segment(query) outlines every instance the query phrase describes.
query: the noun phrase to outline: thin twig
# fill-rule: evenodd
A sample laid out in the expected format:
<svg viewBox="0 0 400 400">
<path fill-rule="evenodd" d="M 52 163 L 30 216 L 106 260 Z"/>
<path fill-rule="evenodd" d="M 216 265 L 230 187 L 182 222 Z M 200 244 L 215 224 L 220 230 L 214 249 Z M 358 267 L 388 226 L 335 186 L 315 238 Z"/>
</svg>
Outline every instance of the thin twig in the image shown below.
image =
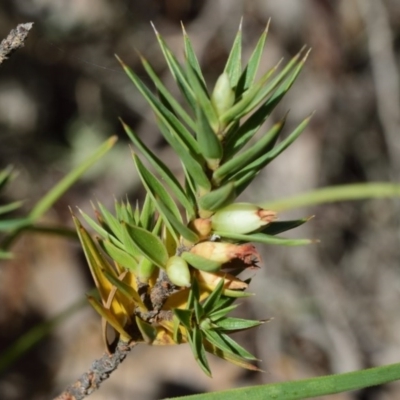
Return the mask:
<svg viewBox="0 0 400 400">
<path fill-rule="evenodd" d="M 69 386 L 57 397 L 53 400 L 81 400 L 88 396 L 93 392 L 98 389 L 102 382 L 106 380 L 117 368 L 136 344 L 137 343 L 128 343 L 120 340 L 117 345 L 114 353 L 110 356 L 107 352 L 99 359 L 94 361 L 88 371 L 81 375 L 81 377 L 74 383 Z"/>
<path fill-rule="evenodd" d="M 24 42 L 29 32 L 33 25 L 33 22 L 23 24 L 19 24 L 16 28 L 11 30 L 7 37 L 0 42 L 0 65 L 15 51 L 20 48 L 24 46 Z"/>
</svg>

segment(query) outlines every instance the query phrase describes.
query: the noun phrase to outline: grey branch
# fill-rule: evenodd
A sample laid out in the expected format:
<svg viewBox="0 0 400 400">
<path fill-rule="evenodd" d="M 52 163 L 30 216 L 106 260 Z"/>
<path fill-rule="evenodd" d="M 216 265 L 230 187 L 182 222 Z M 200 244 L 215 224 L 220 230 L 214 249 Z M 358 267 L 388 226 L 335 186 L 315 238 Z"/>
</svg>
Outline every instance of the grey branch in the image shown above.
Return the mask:
<svg viewBox="0 0 400 400">
<path fill-rule="evenodd" d="M 81 400 L 88 396 L 100 386 L 120 364 L 126 357 L 130 351 L 135 345 L 137 343 L 127 343 L 120 340 L 118 343 L 114 353 L 110 355 L 106 353 L 99 359 L 94 361 L 90 369 L 86 372 L 74 383 L 69 386 L 57 397 L 53 400 Z"/>
<path fill-rule="evenodd" d="M 16 28 L 11 30 L 7 37 L 0 42 L 0 65 L 15 51 L 20 48 L 24 46 L 24 42 L 29 32 L 33 25 L 30 21 L 29 23 L 19 24 Z"/>
</svg>

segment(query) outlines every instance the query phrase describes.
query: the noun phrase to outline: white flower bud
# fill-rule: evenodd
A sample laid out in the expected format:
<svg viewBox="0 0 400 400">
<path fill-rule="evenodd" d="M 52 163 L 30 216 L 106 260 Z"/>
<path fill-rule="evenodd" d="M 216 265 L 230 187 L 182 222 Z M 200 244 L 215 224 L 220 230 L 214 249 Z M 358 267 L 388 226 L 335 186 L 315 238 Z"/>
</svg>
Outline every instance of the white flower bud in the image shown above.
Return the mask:
<svg viewBox="0 0 400 400">
<path fill-rule="evenodd" d="M 233 203 L 217 211 L 211 218 L 213 231 L 235 233 L 240 234 L 244 234 L 253 232 L 268 224 L 276 219 L 276 213 L 273 211 L 262 209 L 262 208 L 250 203 Z"/>
<path fill-rule="evenodd" d="M 173 256 L 169 258 L 169 259 L 166 265 L 166 272 L 168 276 L 172 283 L 178 286 L 183 287 L 191 287 L 191 279 L 189 267 L 185 260 L 178 256 Z"/>
</svg>

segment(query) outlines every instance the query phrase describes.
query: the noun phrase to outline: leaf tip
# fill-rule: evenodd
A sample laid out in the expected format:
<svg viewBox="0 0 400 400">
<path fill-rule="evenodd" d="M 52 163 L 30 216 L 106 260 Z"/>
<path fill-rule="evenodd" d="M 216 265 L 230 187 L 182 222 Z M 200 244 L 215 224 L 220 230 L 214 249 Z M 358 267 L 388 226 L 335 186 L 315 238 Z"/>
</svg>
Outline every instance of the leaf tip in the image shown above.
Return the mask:
<svg viewBox="0 0 400 400">
<path fill-rule="evenodd" d="M 154 21 L 150 21 L 150 23 L 153 29 L 154 33 L 158 36 L 159 36 L 159 33 L 156 28 L 153 22 Z"/>
<path fill-rule="evenodd" d="M 266 34 L 268 34 L 271 21 L 271 17 L 270 17 L 267 22 L 266 26 L 263 33 Z"/>
<path fill-rule="evenodd" d="M 242 30 L 243 22 L 243 15 L 240 20 L 238 31 L 239 32 L 243 31 Z"/>
</svg>

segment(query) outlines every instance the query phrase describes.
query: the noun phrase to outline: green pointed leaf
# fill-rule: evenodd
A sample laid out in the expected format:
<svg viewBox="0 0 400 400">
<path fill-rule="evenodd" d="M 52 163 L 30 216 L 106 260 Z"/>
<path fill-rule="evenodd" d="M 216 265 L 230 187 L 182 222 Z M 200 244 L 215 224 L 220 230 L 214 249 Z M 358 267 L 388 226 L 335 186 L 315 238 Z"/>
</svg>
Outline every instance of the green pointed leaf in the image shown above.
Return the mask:
<svg viewBox="0 0 400 400">
<path fill-rule="evenodd" d="M 195 53 L 191 42 L 182 22 L 181 21 L 182 32 L 183 30 L 184 43 L 186 60 L 187 62 L 196 73 L 197 75 L 203 83 L 205 86 L 205 80 L 202 74 L 200 64 Z"/>
<path fill-rule="evenodd" d="M 275 236 L 267 235 L 263 233 L 239 234 L 228 232 L 219 232 L 215 231 L 214 234 L 224 238 L 232 239 L 244 242 L 254 242 L 274 245 L 295 246 L 307 245 L 308 244 L 315 243 L 315 240 L 307 239 L 291 239 L 283 238 Z"/>
<path fill-rule="evenodd" d="M 226 64 L 224 70 L 228 75 L 230 79 L 231 87 L 234 88 L 236 87 L 242 72 L 241 57 L 242 50 L 241 46 L 242 38 L 242 22 L 241 20 L 240 25 L 233 44 Z"/>
<path fill-rule="evenodd" d="M 154 216 L 156 208 L 154 202 L 151 197 L 149 193 L 146 193 L 145 201 L 144 202 L 140 216 L 139 221 L 140 219 L 140 225 L 142 228 L 150 230 L 151 227 L 155 216 Z"/>
<path fill-rule="evenodd" d="M 41 217 L 75 182 L 94 164 L 108 152 L 116 142 L 117 137 L 113 136 L 104 143 L 90 156 L 81 164 L 70 172 L 49 191 L 46 194 L 34 207 L 29 214 L 29 218 L 34 221 Z"/>
<path fill-rule="evenodd" d="M 111 243 L 110 241 L 105 240 L 99 242 L 101 246 L 108 256 L 113 260 L 123 267 L 128 269 L 134 272 L 137 272 L 138 264 L 139 261 L 136 256 L 138 254 L 131 254 L 119 248 Z"/>
<path fill-rule="evenodd" d="M 245 146 L 257 132 L 267 119 L 272 111 L 271 106 L 267 101 L 258 108 L 242 125 L 238 126 L 236 130 L 232 130 L 229 135 L 227 135 L 225 144 L 224 149 L 224 160 L 229 160 Z M 271 144 L 274 145 L 276 141 L 272 141 Z M 276 139 L 279 137 L 277 135 Z"/>
<path fill-rule="evenodd" d="M 221 263 L 213 261 L 189 252 L 185 251 L 186 252 L 182 252 L 181 257 L 191 265 L 192 267 L 202 271 L 211 272 L 219 271 L 221 267 Z"/>
<path fill-rule="evenodd" d="M 263 103 L 267 104 L 269 109 L 271 110 L 283 96 L 288 85 L 290 86 L 294 81 L 300 72 L 305 60 L 299 61 L 303 48 L 285 67 L 271 82 L 270 78 L 276 70 L 279 64 L 265 73 L 258 83 L 254 84 L 233 107 L 220 117 L 221 122 L 227 124 L 234 120 L 237 120 L 248 114 L 257 107 Z M 286 80 L 286 82 L 278 89 L 279 85 Z M 271 95 L 277 88 L 277 93 L 271 96 Z M 266 102 L 268 95 L 272 97 Z M 291 78 L 287 77 L 292 73 Z M 295 73 L 292 71 L 296 67 Z"/>
<path fill-rule="evenodd" d="M 288 91 L 300 73 L 308 56 L 309 50 L 299 62 L 299 59 L 303 52 L 304 48 L 302 48 L 298 54 L 291 60 L 278 76 L 257 93 L 256 97 L 252 101 L 243 111 L 243 115 L 247 114 L 269 97 L 267 103 L 271 111 L 276 106 Z"/>
<path fill-rule="evenodd" d="M 194 304 L 195 315 L 196 319 L 196 323 L 199 324 L 201 323 L 201 320 L 205 313 L 203 308 L 199 301 L 195 301 Z"/>
<path fill-rule="evenodd" d="M 200 296 L 200 290 L 199 285 L 197 279 L 193 279 L 191 289 L 189 293 L 187 304 L 187 308 L 188 310 L 192 310 L 194 308 L 194 304 L 197 302 L 199 302 Z"/>
<path fill-rule="evenodd" d="M 245 359 L 253 361 L 257 361 L 258 359 L 253 355 L 241 346 L 236 342 L 228 335 L 224 333 L 221 333 L 221 337 L 230 347 L 233 353 Z"/>
<path fill-rule="evenodd" d="M 239 80 L 236 90 L 236 97 L 238 97 L 251 86 L 254 82 L 258 69 L 259 65 L 263 52 L 268 32 L 269 26 L 269 21 L 257 44 Z"/>
<path fill-rule="evenodd" d="M 304 130 L 308 124 L 313 114 L 312 114 L 301 122 L 288 137 L 278 144 L 271 150 L 267 153 L 263 155 L 243 168 L 237 174 L 230 178 L 230 179 L 236 183 L 236 189 L 239 185 L 239 192 L 241 185 L 248 185 L 257 173 L 284 151 L 288 147 L 297 139 Z M 247 179 L 242 179 L 245 177 Z"/>
<path fill-rule="evenodd" d="M 176 315 L 174 315 L 173 318 L 173 339 L 175 343 L 180 344 L 182 343 L 182 334 L 180 328 L 179 330 L 180 325 L 180 321 Z"/>
<path fill-rule="evenodd" d="M 151 79 L 159 92 L 168 103 L 170 107 L 185 124 L 191 129 L 195 131 L 196 127 L 194 121 L 189 115 L 183 108 L 175 98 L 168 90 L 163 83 L 146 59 L 141 57 L 142 64 Z"/>
<path fill-rule="evenodd" d="M 314 217 L 308 217 L 301 219 L 297 220 L 281 221 L 273 222 L 269 224 L 263 229 L 259 232 L 269 235 L 276 235 L 283 232 L 290 230 L 302 225 Z"/>
<path fill-rule="evenodd" d="M 125 232 L 126 232 L 132 240 L 134 245 L 142 255 L 148 259 L 160 268 L 164 268 L 167 262 L 169 257 L 164 245 L 159 237 L 148 231 L 142 228 L 122 223 Z"/>
<path fill-rule="evenodd" d="M 203 110 L 201 106 L 198 106 L 196 111 L 197 121 L 197 128 L 196 133 L 198 142 L 201 152 L 205 159 L 209 160 L 213 160 L 216 165 L 222 157 L 222 147 L 221 143 L 212 127 L 211 127 L 208 119 L 205 115 Z"/>
<path fill-rule="evenodd" d="M 231 348 L 224 340 L 221 336 L 219 332 L 212 330 L 204 330 L 203 332 L 207 340 L 213 345 L 223 351 L 227 353 L 235 354 L 232 350 Z"/>
<path fill-rule="evenodd" d="M 84 212 L 80 209 L 78 208 L 79 211 L 82 216 L 88 225 L 98 234 L 104 239 L 108 239 L 108 240 L 112 241 L 113 244 L 120 248 L 123 248 L 123 244 L 114 236 L 112 235 L 105 229 L 96 222 Z"/>
<path fill-rule="evenodd" d="M 273 126 L 268 132 L 257 141 L 254 145 L 249 148 L 225 163 L 213 173 L 213 179 L 218 182 L 219 182 L 226 177 L 232 176 L 236 173 L 243 170 L 244 167 L 270 151 L 271 143 L 273 143 L 283 128 L 286 117 Z"/>
<path fill-rule="evenodd" d="M 208 315 L 209 317 L 214 323 L 220 319 L 225 317 L 228 313 L 236 309 L 238 305 L 230 305 L 232 306 L 225 307 L 216 311 L 212 312 Z"/>
<path fill-rule="evenodd" d="M 188 333 L 188 337 L 191 348 L 195 358 L 198 364 L 201 368 L 206 374 L 207 376 L 211 377 L 211 373 L 208 362 L 206 357 L 205 350 L 203 343 L 203 336 L 202 332 L 199 328 L 195 327 L 192 332 Z"/>
<path fill-rule="evenodd" d="M 234 298 L 223 296 L 221 296 L 221 297 L 217 303 L 216 304 L 214 309 L 215 311 L 220 310 L 222 310 L 229 307 L 236 301 Z M 246 280 L 245 282 L 248 284 L 251 283 Z M 237 304 L 233 306 L 236 307 L 239 305 Z M 214 314 L 214 312 L 211 313 L 210 316 Z"/>
<path fill-rule="evenodd" d="M 205 192 L 209 191 L 211 188 L 211 184 L 208 178 L 203 169 L 201 161 L 200 163 L 195 155 L 190 152 L 178 138 L 173 136 L 169 131 L 168 127 L 159 120 L 159 127 L 163 135 L 166 140 L 176 152 L 180 160 L 184 166 L 185 172 L 189 174 L 194 183 Z"/>
<path fill-rule="evenodd" d="M 226 317 L 216 322 L 216 325 L 220 328 L 224 330 L 235 330 L 233 331 L 243 330 L 258 326 L 262 324 L 264 322 L 260 321 L 252 320 L 237 318 L 230 317 Z"/>
<path fill-rule="evenodd" d="M 186 78 L 184 71 L 172 52 L 168 47 L 162 37 L 157 31 L 153 25 L 154 30 L 159 44 L 167 63 L 172 75 L 176 81 L 182 93 L 194 111 L 196 102 L 195 100 L 195 96 L 192 89 L 189 85 Z"/>
<path fill-rule="evenodd" d="M 264 80 L 252 86 L 248 91 L 246 91 L 243 95 L 233 106 L 229 108 L 226 112 L 219 116 L 219 120 L 222 126 L 227 126 L 232 123 L 241 119 L 245 114 L 243 111 L 248 108 L 249 104 L 252 104 L 258 93 L 262 90 L 264 84 Z M 269 73 L 270 74 L 274 73 L 276 69 L 272 69 Z M 263 78 L 265 81 L 267 74 Z"/>
<path fill-rule="evenodd" d="M 219 121 L 218 116 L 209 96 L 207 89 L 191 66 L 187 64 L 187 75 L 189 83 L 193 89 L 196 97 L 197 102 L 196 109 L 201 108 L 204 114 L 208 121 L 211 128 L 214 133 L 217 133 L 219 129 Z"/>
<path fill-rule="evenodd" d="M 98 203 L 99 208 L 104 221 L 108 228 L 111 234 L 112 234 L 116 237 L 121 241 L 122 241 L 122 231 L 121 222 L 109 211 L 100 203 Z"/>
<path fill-rule="evenodd" d="M 121 120 L 125 131 L 128 135 L 134 144 L 141 152 L 146 158 L 149 162 L 157 171 L 179 201 L 191 217 L 192 219 L 195 215 L 195 211 L 192 203 L 188 200 L 186 195 L 182 187 L 174 175 L 164 163 L 150 151 L 131 128 L 127 125 Z"/>
<path fill-rule="evenodd" d="M 220 349 L 206 340 L 204 344 L 206 351 L 220 358 L 230 362 L 238 366 L 249 370 L 256 371 L 262 371 L 258 367 L 250 363 L 245 359 L 241 357 L 230 352 L 226 352 Z M 235 399 L 235 397 L 226 397 L 225 399 L 228 400 Z M 263 397 L 257 400 L 261 400 L 267 399 Z M 222 393 L 226 392 L 218 392 L 218 396 Z M 242 397 L 238 397 L 237 400 L 244 398 Z M 281 400 L 287 400 L 289 399 L 283 398 Z M 194 398 L 197 396 L 192 396 L 190 397 Z M 253 400 L 253 397 L 250 398 Z M 232 396 L 232 392 L 231 395 Z"/>
<path fill-rule="evenodd" d="M 198 237 L 192 230 L 182 223 L 182 219 L 178 208 L 173 200 L 165 189 L 155 176 L 149 171 L 145 167 L 134 153 L 133 158 L 138 172 L 145 187 L 146 187 L 147 191 L 152 197 L 156 207 L 162 216 L 165 223 L 170 230 L 177 243 L 180 240 L 174 232 L 176 231 L 186 239 L 194 243 L 198 240 Z"/>
<path fill-rule="evenodd" d="M 131 80 L 139 91 L 147 101 L 158 118 L 181 139 L 193 154 L 199 154 L 198 144 L 192 135 L 173 113 L 158 99 L 131 69 L 120 60 L 119 60 L 125 71 Z"/>
<path fill-rule="evenodd" d="M 236 195 L 234 183 L 230 182 L 218 188 L 211 191 L 198 199 L 198 204 L 200 209 L 210 211 L 216 211 L 221 208 L 231 203 L 236 199 Z"/>
<path fill-rule="evenodd" d="M 175 309 L 173 311 L 175 315 L 179 320 L 182 325 L 188 330 L 191 330 L 192 328 L 192 311 L 189 310 Z"/>
<path fill-rule="evenodd" d="M 298 62 L 295 69 L 292 73 L 278 88 L 268 100 L 266 104 L 271 111 L 282 99 L 292 86 L 295 81 L 299 75 L 302 69 L 309 54 L 310 50 L 309 50 L 300 62 Z M 260 92 L 258 96 L 253 103 L 258 103 L 262 99 L 266 97 L 264 93 Z M 252 106 L 249 106 L 249 112 L 252 108 Z M 269 95 L 270 91 L 266 94 Z M 300 52 L 299 55 L 300 57 Z"/>
<path fill-rule="evenodd" d="M 221 279 L 217 286 L 214 289 L 203 303 L 203 308 L 205 312 L 206 316 L 207 315 L 213 311 L 221 296 L 223 292 L 224 280 Z"/>
</svg>

